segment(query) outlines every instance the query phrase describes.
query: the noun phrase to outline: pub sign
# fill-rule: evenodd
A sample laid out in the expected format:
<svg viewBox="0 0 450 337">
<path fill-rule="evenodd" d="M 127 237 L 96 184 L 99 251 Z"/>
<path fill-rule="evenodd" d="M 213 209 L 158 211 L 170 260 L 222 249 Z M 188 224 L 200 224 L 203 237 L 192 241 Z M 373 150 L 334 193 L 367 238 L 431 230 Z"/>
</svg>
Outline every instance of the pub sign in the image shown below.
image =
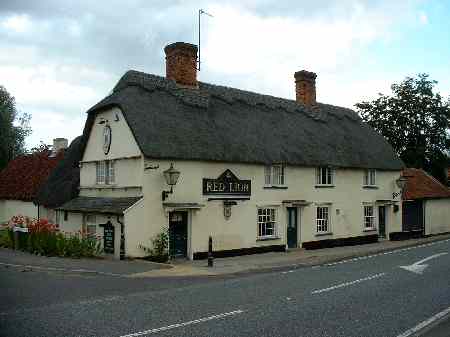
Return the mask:
<svg viewBox="0 0 450 337">
<path fill-rule="evenodd" d="M 203 178 L 203 195 L 228 195 L 251 196 L 251 180 L 241 180 L 236 177 L 231 171 L 228 169 L 223 173 L 216 179 L 207 178 Z"/>
</svg>

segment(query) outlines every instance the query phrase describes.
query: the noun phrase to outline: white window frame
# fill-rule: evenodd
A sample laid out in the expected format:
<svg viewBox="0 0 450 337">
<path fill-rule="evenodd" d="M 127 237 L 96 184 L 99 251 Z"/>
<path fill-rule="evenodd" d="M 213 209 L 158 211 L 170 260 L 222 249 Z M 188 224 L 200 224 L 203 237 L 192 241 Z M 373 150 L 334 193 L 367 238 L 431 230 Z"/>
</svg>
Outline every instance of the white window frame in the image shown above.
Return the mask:
<svg viewBox="0 0 450 337">
<path fill-rule="evenodd" d="M 273 164 L 271 165 L 266 165 L 264 169 L 264 172 L 265 186 L 286 186 L 286 176 L 285 165 L 281 164 Z"/>
<path fill-rule="evenodd" d="M 86 233 L 85 233 L 87 238 L 95 238 L 95 237 L 97 233 L 97 218 L 95 214 L 89 213 L 85 215 L 85 223 Z"/>
<path fill-rule="evenodd" d="M 103 185 L 108 185 L 115 184 L 115 161 L 111 160 L 106 160 L 104 161 L 97 161 L 96 164 L 96 184 Z"/>
<path fill-rule="evenodd" d="M 334 177 L 335 173 L 333 168 L 328 166 L 324 166 L 320 167 L 316 167 L 316 185 L 319 186 L 334 186 Z M 324 180 L 324 176 L 325 178 L 325 183 Z"/>
<path fill-rule="evenodd" d="M 363 205 L 363 224 L 364 230 L 372 230 L 376 229 L 375 226 L 375 209 L 373 205 Z"/>
<path fill-rule="evenodd" d="M 269 206 L 265 207 L 258 207 L 257 212 L 257 235 L 258 239 L 277 238 L 277 226 L 278 228 L 277 219 L 277 208 Z M 272 234 L 267 234 L 269 230 Z M 270 230 L 267 229 L 270 228 Z"/>
<path fill-rule="evenodd" d="M 96 162 L 96 184 L 106 184 L 106 162 L 104 161 L 100 161 Z"/>
<path fill-rule="evenodd" d="M 107 184 L 114 184 L 115 182 L 115 161 L 111 160 L 110 160 L 106 162 L 107 178 Z"/>
<path fill-rule="evenodd" d="M 324 234 L 331 233 L 330 211 L 331 207 L 328 205 L 317 205 L 316 208 L 316 233 L 319 234 Z"/>
<path fill-rule="evenodd" d="M 364 171 L 363 186 L 376 186 L 376 169 L 367 169 Z"/>
<path fill-rule="evenodd" d="M 86 237 L 89 238 L 95 239 L 97 234 L 97 225 L 95 224 L 86 224 Z"/>
</svg>

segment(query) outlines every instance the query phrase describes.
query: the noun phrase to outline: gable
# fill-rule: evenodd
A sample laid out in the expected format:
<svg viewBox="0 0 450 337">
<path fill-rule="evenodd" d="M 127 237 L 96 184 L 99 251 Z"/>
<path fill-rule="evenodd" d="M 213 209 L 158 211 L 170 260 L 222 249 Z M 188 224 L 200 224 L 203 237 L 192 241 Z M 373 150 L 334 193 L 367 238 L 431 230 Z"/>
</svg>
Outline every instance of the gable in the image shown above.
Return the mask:
<svg viewBox="0 0 450 337">
<path fill-rule="evenodd" d="M 137 144 L 133 134 L 119 107 L 111 107 L 98 113 L 97 113 L 90 129 L 89 135 L 83 157 L 82 161 L 90 161 L 107 160 L 140 156 L 141 152 Z M 109 127 L 111 131 L 111 140 L 107 155 L 105 154 L 104 143 L 104 133 L 105 127 Z"/>
</svg>

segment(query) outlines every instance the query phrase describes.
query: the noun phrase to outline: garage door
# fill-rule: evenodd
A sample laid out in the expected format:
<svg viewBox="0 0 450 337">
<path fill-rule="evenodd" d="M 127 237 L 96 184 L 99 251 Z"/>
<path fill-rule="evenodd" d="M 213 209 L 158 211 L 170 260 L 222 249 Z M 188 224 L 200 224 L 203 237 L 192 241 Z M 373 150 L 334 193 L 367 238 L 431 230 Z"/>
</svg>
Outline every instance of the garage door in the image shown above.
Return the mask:
<svg viewBox="0 0 450 337">
<path fill-rule="evenodd" d="M 420 231 L 424 232 L 423 206 L 423 202 L 420 200 L 413 201 L 403 201 L 403 208 L 402 221 L 403 225 L 402 231 Z"/>
</svg>

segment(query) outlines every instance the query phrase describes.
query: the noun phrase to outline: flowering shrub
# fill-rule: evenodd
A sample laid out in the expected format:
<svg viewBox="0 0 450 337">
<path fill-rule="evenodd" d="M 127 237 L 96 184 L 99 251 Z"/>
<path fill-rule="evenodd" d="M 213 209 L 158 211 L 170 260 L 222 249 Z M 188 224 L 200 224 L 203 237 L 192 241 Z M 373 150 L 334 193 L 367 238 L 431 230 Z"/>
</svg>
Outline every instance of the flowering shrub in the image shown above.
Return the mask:
<svg viewBox="0 0 450 337">
<path fill-rule="evenodd" d="M 20 215 L 12 217 L 8 224 L 7 235 L 2 234 L 0 244 L 6 247 L 14 247 L 14 242 L 13 227 L 17 227 L 28 228 L 28 233 L 19 233 L 18 249 L 26 250 L 31 253 L 49 256 L 54 256 L 73 257 L 77 258 L 84 257 L 92 257 L 100 255 L 102 251 L 100 237 L 88 237 L 80 231 L 74 233 L 64 232 L 60 232 L 57 224 L 53 224 L 46 219 L 32 219 Z"/>
<path fill-rule="evenodd" d="M 29 217 L 21 215 L 16 215 L 18 216 L 13 216 L 8 223 L 8 226 L 11 230 L 13 227 L 17 227 L 26 228 L 30 225 L 32 221 Z"/>
</svg>

